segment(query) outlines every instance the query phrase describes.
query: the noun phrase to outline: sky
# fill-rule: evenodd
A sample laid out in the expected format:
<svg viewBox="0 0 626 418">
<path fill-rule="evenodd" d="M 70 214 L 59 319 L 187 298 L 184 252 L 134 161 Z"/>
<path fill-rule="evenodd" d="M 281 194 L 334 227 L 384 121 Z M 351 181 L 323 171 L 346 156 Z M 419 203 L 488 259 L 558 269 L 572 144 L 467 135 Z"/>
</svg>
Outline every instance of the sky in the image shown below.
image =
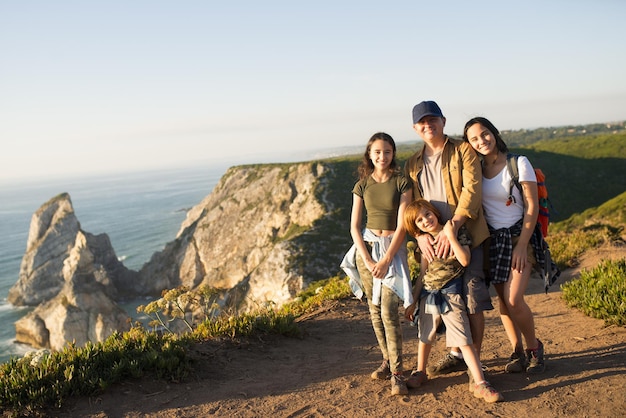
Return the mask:
<svg viewBox="0 0 626 418">
<path fill-rule="evenodd" d="M 419 140 L 412 128 L 411 108 L 421 100 L 436 100 L 447 119 L 446 133 L 461 134 L 465 121 L 474 116 L 486 116 L 501 130 L 626 121 L 626 2 L 621 0 L 429 1 L 331 1 L 149 0 L 68 1 L 0 0 L 0 182 L 205 165 L 218 161 L 275 162 L 316 157 L 319 150 L 365 145 L 371 134 L 384 130 L 398 142 Z"/>
</svg>

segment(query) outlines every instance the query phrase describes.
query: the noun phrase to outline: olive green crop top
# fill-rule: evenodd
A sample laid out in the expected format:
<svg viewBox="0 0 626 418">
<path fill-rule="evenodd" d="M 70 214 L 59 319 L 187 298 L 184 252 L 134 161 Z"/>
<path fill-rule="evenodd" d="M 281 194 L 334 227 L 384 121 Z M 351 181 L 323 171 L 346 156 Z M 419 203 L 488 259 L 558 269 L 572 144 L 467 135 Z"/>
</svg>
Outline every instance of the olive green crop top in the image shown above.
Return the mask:
<svg viewBox="0 0 626 418">
<path fill-rule="evenodd" d="M 366 213 L 366 228 L 380 230 L 395 230 L 398 222 L 398 209 L 401 195 L 412 188 L 412 184 L 401 174 L 394 174 L 387 182 L 381 183 L 376 182 L 371 176 L 357 182 L 352 192 L 363 199 Z"/>
</svg>

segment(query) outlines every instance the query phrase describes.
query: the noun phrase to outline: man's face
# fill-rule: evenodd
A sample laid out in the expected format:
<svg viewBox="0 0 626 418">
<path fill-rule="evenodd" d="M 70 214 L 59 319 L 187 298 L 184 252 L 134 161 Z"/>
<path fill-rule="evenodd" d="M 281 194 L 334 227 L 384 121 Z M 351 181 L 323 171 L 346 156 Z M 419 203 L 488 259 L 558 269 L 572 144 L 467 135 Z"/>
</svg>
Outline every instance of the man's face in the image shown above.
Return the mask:
<svg viewBox="0 0 626 418">
<path fill-rule="evenodd" d="M 414 125 L 414 129 L 417 133 L 424 141 L 429 142 L 433 140 L 443 140 L 444 136 L 445 117 L 430 116 L 426 116 L 421 119 Z"/>
</svg>

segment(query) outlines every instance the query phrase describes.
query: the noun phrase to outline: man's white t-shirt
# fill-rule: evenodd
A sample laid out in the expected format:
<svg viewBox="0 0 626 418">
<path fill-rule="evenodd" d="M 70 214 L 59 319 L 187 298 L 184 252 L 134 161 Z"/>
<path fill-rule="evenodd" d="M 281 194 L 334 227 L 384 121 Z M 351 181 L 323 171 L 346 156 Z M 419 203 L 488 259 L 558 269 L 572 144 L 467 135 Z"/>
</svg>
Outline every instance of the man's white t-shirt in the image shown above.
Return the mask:
<svg viewBox="0 0 626 418">
<path fill-rule="evenodd" d="M 482 195 L 484 212 L 487 223 L 494 229 L 507 228 L 513 225 L 523 217 L 524 211 L 524 206 L 523 197 L 516 186 L 513 187 L 513 193 L 514 201 L 507 207 L 507 202 L 509 194 L 510 184 L 512 178 L 506 165 L 505 165 L 501 172 L 493 178 L 489 179 L 483 176 Z M 537 182 L 535 173 L 533 168 L 526 156 L 519 156 L 518 160 L 519 182 Z"/>
<path fill-rule="evenodd" d="M 423 168 L 418 179 L 423 193 L 423 198 L 429 201 L 440 212 L 442 220 L 444 223 L 451 219 L 453 215 L 447 200 L 445 185 L 443 178 L 442 167 L 442 158 L 443 150 L 437 153 L 429 156 L 424 153 L 423 158 L 424 163 Z"/>
</svg>

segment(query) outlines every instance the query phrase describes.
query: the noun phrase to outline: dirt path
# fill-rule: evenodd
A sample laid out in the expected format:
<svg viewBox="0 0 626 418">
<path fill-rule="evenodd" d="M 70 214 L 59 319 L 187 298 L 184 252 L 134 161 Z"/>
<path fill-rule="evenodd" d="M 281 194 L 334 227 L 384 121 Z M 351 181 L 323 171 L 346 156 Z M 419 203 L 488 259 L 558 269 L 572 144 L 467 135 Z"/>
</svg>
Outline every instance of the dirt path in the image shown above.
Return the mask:
<svg viewBox="0 0 626 418">
<path fill-rule="evenodd" d="M 302 340 L 274 337 L 237 347 L 209 344 L 198 345 L 194 355 L 199 359 L 194 376 L 184 383 L 170 384 L 146 379 L 122 384 L 95 398 L 76 399 L 61 411 L 50 411 L 52 417 L 195 417 L 212 416 L 235 417 L 416 417 L 561 417 L 626 417 L 626 327 L 604 327 L 603 322 L 566 307 L 558 286 L 579 270 L 568 271 L 545 295 L 540 280 L 532 280 L 527 299 L 536 317 L 537 335 L 545 344 L 547 370 L 543 375 L 505 374 L 502 369 L 511 351 L 496 311 L 488 313 L 482 361 L 488 367 L 487 378 L 504 394 L 505 402 L 487 405 L 467 391 L 467 375 L 461 372 L 434 378 L 420 388 L 410 390 L 408 397 L 391 397 L 389 382 L 374 381 L 368 376 L 379 364 L 381 359 L 370 324 L 365 303 L 354 300 L 336 302 L 303 319 L 301 323 L 306 335 Z M 414 328 L 404 323 L 404 355 L 406 368 L 415 365 L 417 343 Z M 582 261 L 581 267 L 594 266 L 604 256 L 624 257 L 624 250 L 613 254 L 596 253 L 594 257 Z M 436 361 L 444 351 L 443 339 L 433 349 L 430 361 Z"/>
</svg>

